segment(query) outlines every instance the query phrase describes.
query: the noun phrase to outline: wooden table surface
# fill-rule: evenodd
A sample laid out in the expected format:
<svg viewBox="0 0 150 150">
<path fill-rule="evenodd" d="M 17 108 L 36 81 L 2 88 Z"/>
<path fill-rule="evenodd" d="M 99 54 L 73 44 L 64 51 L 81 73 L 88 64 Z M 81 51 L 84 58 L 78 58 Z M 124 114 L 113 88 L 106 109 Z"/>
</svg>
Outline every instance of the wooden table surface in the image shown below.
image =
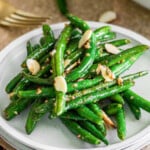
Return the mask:
<svg viewBox="0 0 150 150">
<path fill-rule="evenodd" d="M 148 10 L 142 7 L 135 3 L 131 0 L 68 0 L 68 5 L 70 12 L 86 20 L 97 21 L 102 13 L 108 10 L 112 10 L 116 12 L 117 14 L 117 18 L 118 19 L 111 23 L 125 27 L 141 34 L 150 39 L 150 10 Z M 42 15 L 51 16 L 51 19 L 47 22 L 50 24 L 58 23 L 61 22 L 66 21 L 65 17 L 61 15 L 57 7 L 55 0 L 31 0 L 27 1 L 21 0 L 7 0 L 16 7 L 23 10 L 37 14 Z M 0 26 L 0 50 L 1 50 L 8 44 L 15 39 L 21 35 L 38 27 L 38 26 L 22 28 L 12 28 L 4 27 Z M 15 150 L 7 144 L 4 140 L 0 138 L 0 145 L 4 148 L 8 150 Z M 142 149 L 146 150 L 150 149 L 150 147 L 148 146 Z"/>
</svg>

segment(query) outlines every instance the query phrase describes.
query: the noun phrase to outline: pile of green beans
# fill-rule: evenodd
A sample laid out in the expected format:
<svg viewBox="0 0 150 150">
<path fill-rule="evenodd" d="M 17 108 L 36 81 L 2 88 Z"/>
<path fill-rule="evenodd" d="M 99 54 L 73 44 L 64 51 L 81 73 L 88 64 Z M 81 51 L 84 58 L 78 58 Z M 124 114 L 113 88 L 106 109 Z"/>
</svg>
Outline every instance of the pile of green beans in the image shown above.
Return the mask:
<svg viewBox="0 0 150 150">
<path fill-rule="evenodd" d="M 6 120 L 10 120 L 21 113 L 24 109 L 30 108 L 28 114 L 25 126 L 27 134 L 31 134 L 35 128 L 37 124 L 45 114 L 49 113 L 49 119 L 58 118 L 62 121 L 67 128 L 80 139 L 89 143 L 97 145 L 103 142 L 107 145 L 110 144 L 106 138 L 107 132 L 107 127 L 117 128 L 118 138 L 124 140 L 126 136 L 126 119 L 125 121 L 126 114 L 124 110 L 125 103 L 128 105 L 136 119 L 140 119 L 141 115 L 141 108 L 149 112 L 150 112 L 150 102 L 137 94 L 130 89 L 135 84 L 134 80 L 149 73 L 146 71 L 142 71 L 124 76 L 121 75 L 131 67 L 134 63 L 148 48 L 148 46 L 140 44 L 125 50 L 119 48 L 131 42 L 129 39 L 116 39 L 116 33 L 112 31 L 111 26 L 104 26 L 94 30 L 90 29 L 90 26 L 83 20 L 71 14 L 69 14 L 67 9 L 61 8 L 62 13 L 64 13 L 70 22 L 64 28 L 57 39 L 56 39 L 50 25 L 43 25 L 43 34 L 38 44 L 33 45 L 31 41 L 27 41 L 27 56 L 21 65 L 22 69 L 7 85 L 5 89 L 9 96 L 11 101 L 9 105 L 4 110 L 4 116 Z M 32 59 L 38 62 L 40 66 L 40 68 L 37 73 L 33 75 L 26 63 L 28 59 Z M 84 45 L 80 48 L 77 47 L 84 34 L 88 30 L 93 30 L 88 40 L 88 45 L 86 48 Z M 65 81 L 60 83 L 68 89 L 65 91 L 58 90 L 55 86 L 55 80 L 57 77 L 62 77 Z M 105 44 L 111 44 L 121 51 L 117 54 L 110 54 L 105 48 Z M 100 65 L 108 69 L 106 74 L 110 73 L 115 76 L 109 81 L 105 81 L 105 77 L 99 67 Z M 111 119 L 112 115 L 115 119 L 115 122 Z"/>
</svg>

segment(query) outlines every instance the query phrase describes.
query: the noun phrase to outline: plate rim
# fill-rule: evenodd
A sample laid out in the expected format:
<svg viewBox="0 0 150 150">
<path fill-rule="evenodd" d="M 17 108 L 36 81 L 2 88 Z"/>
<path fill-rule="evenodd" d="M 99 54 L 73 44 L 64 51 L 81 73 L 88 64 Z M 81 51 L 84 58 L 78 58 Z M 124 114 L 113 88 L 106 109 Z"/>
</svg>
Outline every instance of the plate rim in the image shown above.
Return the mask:
<svg viewBox="0 0 150 150">
<path fill-rule="evenodd" d="M 7 133 L 13 138 L 18 141 L 33 148 L 44 150 L 48 150 L 52 149 L 55 150 L 63 150 L 67 148 L 59 148 L 52 146 L 38 143 L 26 137 L 24 137 L 24 135 L 11 126 L 6 123 L 3 118 L 1 114 L 0 117 L 0 129 Z M 113 31 L 115 31 L 122 34 L 127 36 L 137 41 L 147 45 L 150 45 L 150 41 L 148 39 L 141 35 L 129 29 L 116 25 L 108 24 L 99 22 L 91 21 L 87 21 L 89 25 L 93 27 L 97 27 L 105 25 L 108 25 L 112 27 Z M 30 31 L 19 37 L 13 41 L 0 51 L 0 63 L 2 62 L 6 55 L 10 52 L 13 47 L 19 44 L 28 40 L 28 39 L 38 35 L 41 33 L 42 33 L 41 27 Z M 113 144 L 106 146 L 105 147 L 105 149 L 108 150 L 121 147 L 124 145 L 129 146 L 139 138 L 144 136 L 146 134 L 150 133 L 150 125 L 138 133 L 129 138 L 124 141 Z M 50 25 L 51 26 L 53 30 L 60 28 L 62 28 L 66 22 L 61 22 L 63 23 L 58 23 Z M 104 147 L 97 147 L 95 148 L 88 148 L 91 150 L 100 150 L 104 148 Z M 73 148 L 69 150 L 78 150 Z M 77 149 L 80 150 L 86 150 L 84 149 Z M 12 130 L 11 131 L 11 132 L 8 131 Z M 25 140 L 22 140 L 23 139 Z"/>
</svg>

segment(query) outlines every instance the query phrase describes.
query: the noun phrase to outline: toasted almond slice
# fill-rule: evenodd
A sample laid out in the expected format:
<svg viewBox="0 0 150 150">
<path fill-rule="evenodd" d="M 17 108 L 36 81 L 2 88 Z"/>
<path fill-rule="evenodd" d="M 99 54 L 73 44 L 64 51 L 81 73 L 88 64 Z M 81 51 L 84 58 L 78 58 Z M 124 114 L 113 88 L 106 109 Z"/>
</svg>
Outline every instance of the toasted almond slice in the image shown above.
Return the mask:
<svg viewBox="0 0 150 150">
<path fill-rule="evenodd" d="M 78 62 L 76 62 L 71 65 L 66 69 L 66 73 L 68 73 L 74 68 L 78 65 Z"/>
<path fill-rule="evenodd" d="M 64 68 L 65 68 L 70 64 L 71 60 L 70 59 L 66 59 L 64 62 Z"/>
<path fill-rule="evenodd" d="M 101 71 L 101 64 L 98 64 L 98 65 L 96 69 L 96 74 L 99 75 Z"/>
<path fill-rule="evenodd" d="M 64 93 L 68 92 L 67 91 L 67 84 L 65 78 L 62 76 L 57 76 L 56 78 L 55 76 L 54 82 L 54 86 L 56 91 L 60 91 Z"/>
<path fill-rule="evenodd" d="M 106 66 L 99 64 L 99 68 L 101 72 L 101 73 L 104 78 L 106 82 L 113 81 L 111 80 L 115 79 L 115 76 L 113 72 Z"/>
<path fill-rule="evenodd" d="M 88 40 L 84 45 L 85 50 L 86 49 L 89 49 L 90 47 L 90 42 Z"/>
<path fill-rule="evenodd" d="M 8 94 L 10 99 L 12 97 L 13 97 L 15 93 L 13 92 L 12 92 Z"/>
<path fill-rule="evenodd" d="M 32 59 L 27 59 L 26 63 L 28 70 L 32 73 L 30 74 L 35 75 L 39 72 L 40 68 L 40 65 L 36 60 Z"/>
<path fill-rule="evenodd" d="M 117 16 L 116 12 L 112 11 L 108 11 L 104 12 L 100 17 L 99 20 L 100 22 L 104 22 L 105 23 L 110 22 L 116 19 L 117 17 Z"/>
<path fill-rule="evenodd" d="M 111 44 L 105 44 L 105 48 L 107 52 L 112 54 L 116 54 L 120 53 L 120 50 L 115 46 Z"/>
<path fill-rule="evenodd" d="M 118 85 L 123 85 L 123 79 L 120 77 L 118 77 L 117 80 Z"/>
<path fill-rule="evenodd" d="M 111 126 L 111 127 L 115 128 L 116 126 L 114 123 L 107 115 L 104 111 L 101 112 L 103 112 L 102 116 L 103 114 L 103 119 L 107 125 Z"/>
<path fill-rule="evenodd" d="M 42 93 L 42 92 L 41 88 L 37 88 L 36 91 L 37 96 L 38 94 Z"/>
<path fill-rule="evenodd" d="M 50 56 L 52 56 L 56 53 L 56 49 L 54 49 L 50 52 Z"/>
<path fill-rule="evenodd" d="M 89 41 L 90 38 L 92 34 L 92 30 L 90 29 L 86 31 L 85 32 L 81 38 L 78 45 L 78 48 L 82 48 L 80 47 L 84 46 L 84 44 L 88 41 Z"/>
</svg>

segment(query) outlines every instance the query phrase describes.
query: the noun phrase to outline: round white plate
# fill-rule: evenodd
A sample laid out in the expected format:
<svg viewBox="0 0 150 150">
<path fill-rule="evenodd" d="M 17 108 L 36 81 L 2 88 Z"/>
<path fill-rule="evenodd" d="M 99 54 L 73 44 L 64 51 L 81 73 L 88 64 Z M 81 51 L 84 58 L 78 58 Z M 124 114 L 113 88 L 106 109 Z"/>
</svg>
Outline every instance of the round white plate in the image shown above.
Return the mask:
<svg viewBox="0 0 150 150">
<path fill-rule="evenodd" d="M 4 49 L 0 53 L 0 74 L 1 72 L 0 79 L 0 129 L 4 132 L 8 134 L 11 138 L 34 149 L 50 150 L 53 149 L 92 149 L 100 150 L 105 147 L 106 150 L 119 149 L 128 147 L 132 145 L 140 138 L 144 137 L 144 135 L 150 133 L 150 126 L 149 128 L 150 120 L 150 114 L 142 110 L 142 118 L 138 121 L 135 119 L 128 108 L 126 109 L 127 115 L 126 114 L 127 130 L 127 137 L 125 141 L 120 141 L 117 137 L 116 130 L 109 130 L 107 136 L 108 141 L 109 139 L 110 145 L 106 146 L 102 144 L 98 146 L 94 146 L 81 141 L 76 138 L 58 119 L 50 120 L 45 116 L 38 124 L 34 131 L 31 135 L 27 135 L 24 128 L 27 114 L 27 111 L 25 111 L 11 121 L 7 121 L 2 117 L 2 113 L 4 109 L 10 102 L 8 97 L 4 89 L 9 80 L 21 70 L 20 64 L 24 59 L 26 55 L 26 41 L 31 40 L 34 44 L 40 39 L 42 32 L 41 28 L 30 32 L 22 36 L 11 43 Z M 142 43 L 150 45 L 150 41 L 138 34 L 131 31 L 114 25 L 109 25 L 112 26 L 113 31 L 117 32 L 117 38 L 128 38 L 132 40 L 132 44 L 130 44 L 123 48 L 131 47 L 137 44 Z M 149 75 L 137 80 L 134 88 L 133 89 L 145 98 L 150 99 L 150 95 L 149 91 L 150 87 L 150 75 Z M 143 70 L 149 70 L 150 62 L 149 57 L 150 59 L 150 52 L 148 51 L 136 62 L 128 72 L 128 73 L 135 72 Z M 51 26 L 57 37 L 64 25 L 64 23 L 59 24 L 53 25 Z M 88 22 L 93 29 L 107 24 L 92 22 Z"/>
</svg>

